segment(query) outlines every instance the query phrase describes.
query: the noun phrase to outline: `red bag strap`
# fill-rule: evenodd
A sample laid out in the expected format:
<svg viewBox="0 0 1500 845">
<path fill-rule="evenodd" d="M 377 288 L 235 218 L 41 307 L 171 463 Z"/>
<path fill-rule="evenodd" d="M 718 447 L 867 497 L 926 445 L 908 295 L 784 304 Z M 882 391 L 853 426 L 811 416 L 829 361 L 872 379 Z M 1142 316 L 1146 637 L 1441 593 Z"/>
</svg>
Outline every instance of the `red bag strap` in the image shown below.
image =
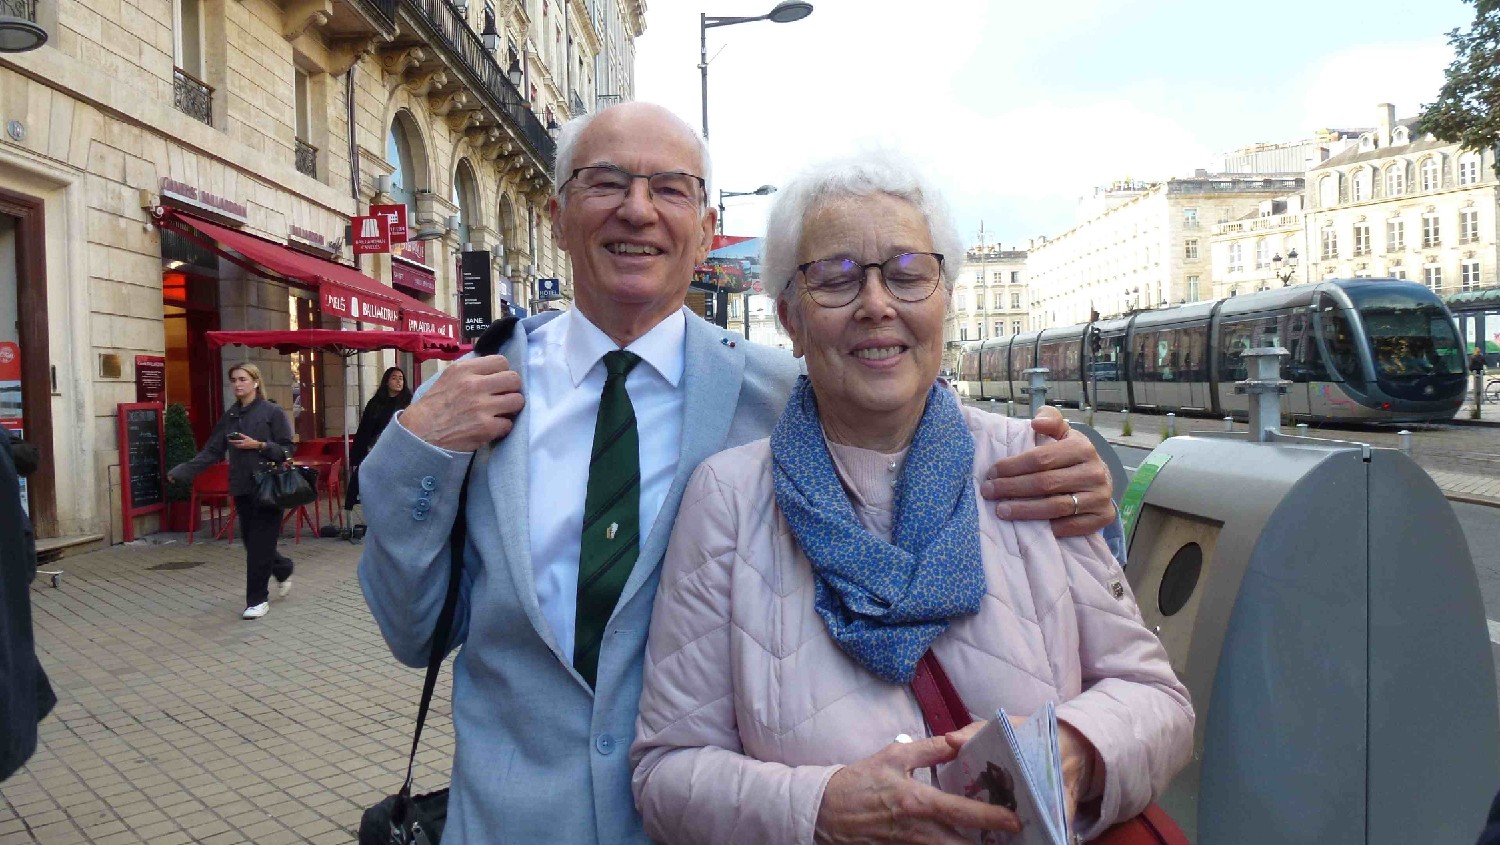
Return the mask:
<svg viewBox="0 0 1500 845">
<path fill-rule="evenodd" d="M 919 661 L 911 686 L 932 735 L 938 736 L 952 732 L 967 725 L 972 721 L 969 712 L 934 653 L 929 649 Z"/>
</svg>

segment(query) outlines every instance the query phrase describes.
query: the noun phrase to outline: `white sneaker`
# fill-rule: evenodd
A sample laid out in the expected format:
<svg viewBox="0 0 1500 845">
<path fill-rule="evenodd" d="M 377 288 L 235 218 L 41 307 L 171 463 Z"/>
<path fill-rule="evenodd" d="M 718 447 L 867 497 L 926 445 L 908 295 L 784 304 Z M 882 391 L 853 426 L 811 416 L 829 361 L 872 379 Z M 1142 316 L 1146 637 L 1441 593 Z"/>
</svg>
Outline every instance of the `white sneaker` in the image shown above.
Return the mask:
<svg viewBox="0 0 1500 845">
<path fill-rule="evenodd" d="M 288 576 L 286 579 L 278 583 L 278 597 L 285 598 L 292 588 L 292 576 Z"/>
<path fill-rule="evenodd" d="M 266 601 L 259 604 L 246 608 L 242 614 L 242 619 L 248 620 L 261 618 L 267 614 L 269 609 L 269 605 Z"/>
</svg>

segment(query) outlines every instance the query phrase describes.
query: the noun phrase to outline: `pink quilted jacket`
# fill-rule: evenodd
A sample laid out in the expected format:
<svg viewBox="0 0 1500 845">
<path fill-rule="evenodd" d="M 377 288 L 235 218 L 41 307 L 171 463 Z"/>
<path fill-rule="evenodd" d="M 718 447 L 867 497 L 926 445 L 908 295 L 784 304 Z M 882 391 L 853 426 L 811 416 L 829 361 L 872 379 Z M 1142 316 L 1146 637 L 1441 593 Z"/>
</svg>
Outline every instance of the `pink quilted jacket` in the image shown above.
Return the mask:
<svg viewBox="0 0 1500 845">
<path fill-rule="evenodd" d="M 899 734 L 926 736 L 924 720 L 909 687 L 885 683 L 844 655 L 814 610 L 812 572 L 774 501 L 768 439 L 716 454 L 697 469 L 682 500 L 660 581 L 649 638 L 634 757 L 633 789 L 649 835 L 663 843 L 811 843 L 824 787 L 840 765 L 877 753 Z M 1122 571 L 1100 537 L 1057 539 L 1046 522 L 1003 522 L 980 500 L 981 547 L 988 588 L 980 613 L 956 622 L 932 646 L 974 718 L 993 718 L 998 707 L 1025 716 L 1050 700 L 1058 702 L 1058 716 L 1089 738 L 1105 763 L 1101 800 L 1081 808 L 1076 825 L 1085 838 L 1137 813 L 1161 793 L 1190 755 L 1194 716 L 1187 691 L 1175 677 L 1159 640 L 1145 628 Z M 975 484 L 995 461 L 1036 445 L 1030 424 L 967 408 L 965 418 L 976 439 Z"/>
</svg>

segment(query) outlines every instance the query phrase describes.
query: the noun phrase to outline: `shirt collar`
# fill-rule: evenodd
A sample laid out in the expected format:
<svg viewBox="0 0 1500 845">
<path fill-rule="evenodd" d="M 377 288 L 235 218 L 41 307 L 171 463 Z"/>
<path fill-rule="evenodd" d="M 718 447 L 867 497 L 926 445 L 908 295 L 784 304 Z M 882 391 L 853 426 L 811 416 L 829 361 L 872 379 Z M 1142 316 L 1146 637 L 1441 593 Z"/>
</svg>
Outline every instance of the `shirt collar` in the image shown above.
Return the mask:
<svg viewBox="0 0 1500 845">
<path fill-rule="evenodd" d="M 677 309 L 626 348 L 628 352 L 636 353 L 671 385 L 677 387 L 685 369 L 685 357 L 686 309 Z M 563 351 L 573 385 L 577 387 L 606 353 L 619 348 L 612 339 L 585 317 L 578 309 L 574 308 L 565 313 L 559 320 L 567 320 L 563 341 Z"/>
</svg>

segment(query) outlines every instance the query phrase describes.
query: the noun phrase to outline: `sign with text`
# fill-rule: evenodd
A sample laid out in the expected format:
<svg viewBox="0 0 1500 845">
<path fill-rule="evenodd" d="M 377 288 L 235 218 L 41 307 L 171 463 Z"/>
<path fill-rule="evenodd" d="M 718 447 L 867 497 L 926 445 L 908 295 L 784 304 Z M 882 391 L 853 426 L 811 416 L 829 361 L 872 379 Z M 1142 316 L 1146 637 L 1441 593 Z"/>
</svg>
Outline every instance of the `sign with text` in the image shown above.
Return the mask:
<svg viewBox="0 0 1500 845">
<path fill-rule="evenodd" d="M 227 219 L 242 225 L 248 223 L 248 208 L 245 204 L 230 200 L 194 186 L 165 176 L 160 182 L 160 195 L 163 203 L 189 208 Z"/>
<path fill-rule="evenodd" d="M 427 243 L 423 241 L 407 241 L 403 243 L 392 244 L 392 252 L 395 256 L 415 263 L 429 266 L 427 251 Z"/>
<path fill-rule="evenodd" d="M 462 252 L 460 261 L 461 275 L 460 301 L 463 337 L 467 339 L 479 337 L 488 327 L 494 318 L 492 309 L 493 295 L 491 273 L 491 255 L 489 251 Z"/>
<path fill-rule="evenodd" d="M 436 293 L 435 275 L 428 269 L 405 263 L 398 259 L 392 261 L 392 286 L 420 295 L 432 295 Z"/>
<path fill-rule="evenodd" d="M 538 298 L 542 301 L 547 301 L 559 299 L 562 297 L 561 290 L 560 279 L 556 278 L 540 278 L 537 280 Z"/>
<path fill-rule="evenodd" d="M 352 290 L 325 283 L 321 288 L 321 308 L 324 313 L 344 318 L 370 322 L 393 328 L 399 325 L 399 308 L 393 303 L 360 294 Z"/>
<path fill-rule="evenodd" d="M 118 436 L 123 530 L 126 543 L 134 540 L 134 517 L 165 509 L 164 486 L 163 407 L 154 403 L 120 403 L 118 407 Z"/>
<path fill-rule="evenodd" d="M 352 248 L 355 255 L 363 254 L 386 253 L 390 252 L 389 229 L 389 221 L 385 216 L 357 216 L 351 219 L 352 239 Z"/>
<path fill-rule="evenodd" d="M 386 218 L 388 224 L 389 236 L 389 242 L 393 244 L 406 242 L 408 238 L 408 227 L 407 206 L 403 204 L 393 204 L 389 205 L 370 205 L 370 215 Z"/>
<path fill-rule="evenodd" d="M 135 357 L 135 376 L 137 403 L 165 403 L 165 386 L 166 360 L 164 356 L 139 355 Z"/>
</svg>

